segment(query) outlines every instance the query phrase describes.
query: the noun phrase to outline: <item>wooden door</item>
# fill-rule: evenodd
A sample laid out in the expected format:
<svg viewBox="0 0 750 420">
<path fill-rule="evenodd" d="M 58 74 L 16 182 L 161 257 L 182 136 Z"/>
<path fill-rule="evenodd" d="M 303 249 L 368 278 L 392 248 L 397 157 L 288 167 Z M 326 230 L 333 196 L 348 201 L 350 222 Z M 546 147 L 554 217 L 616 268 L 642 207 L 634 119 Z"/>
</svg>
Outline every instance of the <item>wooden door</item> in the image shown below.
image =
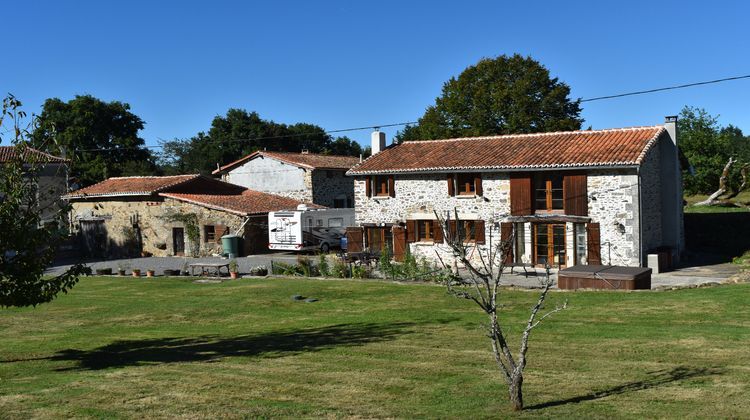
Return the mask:
<svg viewBox="0 0 750 420">
<path fill-rule="evenodd" d="M 548 265 L 552 267 L 561 267 L 566 265 L 565 224 L 534 224 L 534 263 L 543 266 Z"/>
<path fill-rule="evenodd" d="M 184 256 L 185 247 L 184 232 L 184 228 L 172 228 L 173 246 L 173 251 L 174 255 L 179 256 Z"/>
</svg>

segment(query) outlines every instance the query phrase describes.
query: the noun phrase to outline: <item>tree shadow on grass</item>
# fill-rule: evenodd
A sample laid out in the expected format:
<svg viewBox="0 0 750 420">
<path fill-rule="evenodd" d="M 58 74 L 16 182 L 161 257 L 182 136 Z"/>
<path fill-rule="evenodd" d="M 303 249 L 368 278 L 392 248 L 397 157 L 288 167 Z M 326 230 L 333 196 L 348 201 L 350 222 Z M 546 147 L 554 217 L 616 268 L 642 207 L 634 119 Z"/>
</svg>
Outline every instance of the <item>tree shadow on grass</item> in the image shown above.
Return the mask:
<svg viewBox="0 0 750 420">
<path fill-rule="evenodd" d="M 246 335 L 228 338 L 215 335 L 208 335 L 191 338 L 179 337 L 116 341 L 110 344 L 90 350 L 66 349 L 44 359 L 58 361 L 78 361 L 77 366 L 57 370 L 93 370 L 154 364 L 215 361 L 226 357 L 241 356 L 253 356 L 276 357 L 304 352 L 313 352 L 340 346 L 359 346 L 371 343 L 391 340 L 400 335 L 407 334 L 410 323 L 375 324 L 371 323 L 358 323 L 356 324 L 340 324 L 311 329 L 272 332 L 256 335 Z"/>
<path fill-rule="evenodd" d="M 569 404 L 595 400 L 614 395 L 625 394 L 631 392 L 653 388 L 665 385 L 671 383 L 702 376 L 720 375 L 726 372 L 724 369 L 714 368 L 695 368 L 683 366 L 679 366 L 670 370 L 663 370 L 648 372 L 649 377 L 643 380 L 630 382 L 588 394 L 565 399 L 543 403 L 523 408 L 526 410 L 536 410 L 554 407 Z"/>
</svg>

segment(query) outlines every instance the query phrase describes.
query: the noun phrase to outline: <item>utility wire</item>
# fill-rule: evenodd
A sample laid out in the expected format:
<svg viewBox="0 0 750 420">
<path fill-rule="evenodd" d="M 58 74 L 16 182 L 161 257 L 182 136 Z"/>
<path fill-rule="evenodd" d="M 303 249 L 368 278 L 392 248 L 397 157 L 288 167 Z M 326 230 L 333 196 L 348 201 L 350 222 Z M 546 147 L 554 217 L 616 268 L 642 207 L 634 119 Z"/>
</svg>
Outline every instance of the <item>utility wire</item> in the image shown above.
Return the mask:
<svg viewBox="0 0 750 420">
<path fill-rule="evenodd" d="M 718 83 L 729 81 L 744 79 L 750 79 L 750 74 L 747 75 L 737 76 L 672 86 L 644 90 L 596 97 L 580 99 L 580 103 L 597 101 L 652 93 Z M 239 142 L 299 137 L 313 135 L 319 135 L 320 132 L 305 133 L 260 137 L 248 139 L 235 139 L 219 141 L 214 142 L 223 144 Z M 409 125 L 418 123 L 415 121 L 410 122 L 394 123 L 334 130 L 324 131 L 323 134 L 330 134 L 371 129 L 375 129 Z M 75 149 L 76 152 L 117 151 L 146 148 L 144 149 L 163 148 L 163 144 L 154 146 L 101 148 L 85 149 Z"/>
<path fill-rule="evenodd" d="M 750 75 L 741 75 L 743 76 L 738 76 L 692 83 L 673 86 L 652 89 L 632 92 L 597 97 L 584 99 L 581 99 L 580 102 L 587 102 L 631 96 L 678 89 L 703 85 L 713 84 L 728 81 L 750 78 Z"/>
</svg>

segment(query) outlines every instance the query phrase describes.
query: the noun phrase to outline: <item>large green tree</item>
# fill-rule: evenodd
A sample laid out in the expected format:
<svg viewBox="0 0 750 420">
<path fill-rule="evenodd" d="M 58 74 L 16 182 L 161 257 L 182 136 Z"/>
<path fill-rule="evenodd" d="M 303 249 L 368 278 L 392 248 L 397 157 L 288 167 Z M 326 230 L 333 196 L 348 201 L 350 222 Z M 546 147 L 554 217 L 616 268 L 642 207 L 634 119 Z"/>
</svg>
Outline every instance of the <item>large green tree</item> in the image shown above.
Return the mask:
<svg viewBox="0 0 750 420">
<path fill-rule="evenodd" d="M 80 275 L 91 272 L 88 268 L 77 263 L 60 275 L 53 277 L 45 277 L 45 270 L 53 261 L 59 244 L 66 237 L 65 220 L 67 205 L 58 199 L 56 223 L 42 223 L 39 197 L 43 192 L 38 182 L 38 173 L 45 163 L 37 154 L 27 152 L 28 127 L 21 125 L 26 115 L 20 108 L 21 102 L 10 96 L 4 99 L 0 116 L 0 143 L 3 143 L 3 133 L 11 133 L 9 144 L 15 148 L 10 159 L 0 163 L 0 307 L 17 306 L 32 306 L 53 300 L 60 292 L 65 293 L 76 284 Z"/>
<path fill-rule="evenodd" d="M 217 164 L 222 165 L 258 150 L 297 152 L 307 150 L 312 153 L 338 154 L 356 156 L 363 151 L 358 144 L 345 137 L 334 139 L 319 126 L 307 123 L 300 123 L 289 125 L 263 119 L 255 112 L 249 112 L 243 109 L 229 109 L 225 115 L 215 117 L 208 132 L 201 132 L 186 141 L 178 139 L 162 142 L 162 151 L 159 157 L 159 162 L 165 172 L 170 174 L 199 172 L 206 173 L 216 169 Z"/>
<path fill-rule="evenodd" d="M 57 155 L 65 154 L 72 159 L 71 174 L 74 180 L 81 186 L 90 185 L 112 176 L 145 175 L 151 174 L 155 171 L 154 159 L 149 150 L 145 148 L 145 141 L 137 135 L 143 129 L 144 123 L 141 118 L 131 112 L 129 104 L 117 101 L 106 102 L 89 95 L 81 95 L 67 102 L 54 98 L 46 100 L 39 118 L 39 125 L 33 132 L 31 138 L 33 145 Z"/>
<path fill-rule="evenodd" d="M 703 194 L 709 194 L 717 190 L 723 169 L 731 156 L 741 164 L 750 163 L 750 140 L 744 136 L 740 129 L 731 125 L 723 127 L 718 123 L 718 117 L 709 114 L 705 109 L 686 106 L 682 109 L 678 120 L 679 146 L 681 151 L 690 163 L 683 168 L 683 176 L 684 188 L 686 195 Z M 738 171 L 730 172 L 729 187 L 737 186 L 740 176 Z"/>
<path fill-rule="evenodd" d="M 549 70 L 532 58 L 516 54 L 512 56 L 503 55 L 492 59 L 486 58 L 467 68 L 457 77 L 452 78 L 444 83 L 441 96 L 436 99 L 434 105 L 429 106 L 416 125 L 409 126 L 397 134 L 397 141 L 447 138 L 456 137 L 558 131 L 579 129 L 582 123 L 580 101 L 569 99 L 570 89 L 568 85 L 550 76 Z"/>
</svg>

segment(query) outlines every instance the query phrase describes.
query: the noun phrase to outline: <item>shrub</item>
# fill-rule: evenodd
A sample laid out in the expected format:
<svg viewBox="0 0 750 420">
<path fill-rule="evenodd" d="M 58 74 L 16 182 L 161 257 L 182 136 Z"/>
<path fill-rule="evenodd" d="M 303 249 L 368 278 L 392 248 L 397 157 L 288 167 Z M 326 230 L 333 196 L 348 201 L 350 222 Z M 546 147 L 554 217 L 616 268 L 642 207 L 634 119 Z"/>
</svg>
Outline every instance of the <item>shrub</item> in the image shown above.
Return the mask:
<svg viewBox="0 0 750 420">
<path fill-rule="evenodd" d="M 342 278 L 347 278 L 348 276 L 348 271 L 349 273 L 348 267 L 344 262 L 339 260 L 334 265 L 331 270 L 331 274 L 333 277 Z"/>
<path fill-rule="evenodd" d="M 331 272 L 330 267 L 328 263 L 326 254 L 320 254 L 319 259 L 318 266 L 318 270 L 322 276 L 327 277 L 331 276 Z"/>
<path fill-rule="evenodd" d="M 368 274 L 367 267 L 359 265 L 352 267 L 352 278 L 361 279 L 368 278 Z"/>
</svg>

